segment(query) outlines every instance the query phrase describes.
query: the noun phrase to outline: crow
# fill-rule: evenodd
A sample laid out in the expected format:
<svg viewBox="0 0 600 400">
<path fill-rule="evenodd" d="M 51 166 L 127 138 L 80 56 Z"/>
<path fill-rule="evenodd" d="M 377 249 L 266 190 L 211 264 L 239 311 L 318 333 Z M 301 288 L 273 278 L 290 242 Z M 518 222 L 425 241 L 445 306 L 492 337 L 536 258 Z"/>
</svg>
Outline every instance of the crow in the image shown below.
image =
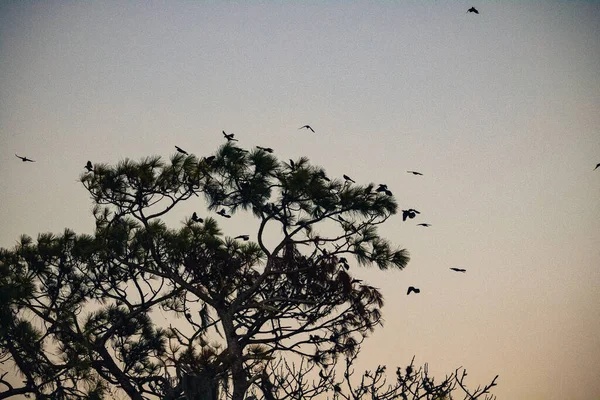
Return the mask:
<svg viewBox="0 0 600 400">
<path fill-rule="evenodd" d="M 88 172 L 92 172 L 93 170 L 93 166 L 91 162 L 91 161 L 88 160 L 85 166 L 84 167 Z"/>
<path fill-rule="evenodd" d="M 201 218 L 199 218 L 196 212 L 193 212 L 192 217 L 191 216 L 192 221 L 202 223 L 205 221 Z"/>
<path fill-rule="evenodd" d="M 224 137 L 229 141 L 239 141 L 236 139 L 234 139 L 234 133 L 228 134 L 227 135 L 225 131 L 222 131 Z"/>
<path fill-rule="evenodd" d="M 595 170 L 600 167 L 600 163 L 598 163 L 594 169 Z"/>
<path fill-rule="evenodd" d="M 24 157 L 18 156 L 16 153 L 15 155 L 16 157 L 20 159 L 24 162 L 35 162 L 34 160 L 30 159 L 26 158 L 28 157 Z"/>
<path fill-rule="evenodd" d="M 448 268 L 451 270 L 456 272 L 460 272 L 465 273 L 466 271 L 466 269 L 456 268 Z"/>
<path fill-rule="evenodd" d="M 403 220 L 404 221 L 405 221 L 407 217 L 411 219 L 415 218 L 416 214 L 420 214 L 420 212 L 412 208 L 407 210 L 402 210 L 403 214 L 402 216 Z"/>
<path fill-rule="evenodd" d="M 305 125 L 299 128 L 300 129 L 308 129 L 312 131 L 314 134 L 315 132 L 312 127 L 308 125 Z"/>
<path fill-rule="evenodd" d="M 174 147 L 176 148 L 177 152 L 181 153 L 185 155 L 188 155 L 188 153 L 184 150 L 181 148 L 177 146 Z"/>
<path fill-rule="evenodd" d="M 239 235 L 233 238 L 236 239 L 242 239 L 244 241 L 248 241 L 249 239 L 249 235 Z"/>
<path fill-rule="evenodd" d="M 289 164 L 292 170 L 293 169 L 295 168 L 295 164 L 293 160 L 291 159 L 289 159 Z"/>
<path fill-rule="evenodd" d="M 423 175 L 422 173 L 415 171 L 410 170 L 412 171 L 407 171 L 407 173 L 410 173 L 414 175 Z"/>
<path fill-rule="evenodd" d="M 348 176 L 344 174 L 343 177 L 345 180 L 353 183 L 357 183 L 355 181 Z"/>
<path fill-rule="evenodd" d="M 265 152 L 269 153 L 273 153 L 273 149 L 271 148 L 266 148 L 259 146 L 255 146 L 259 149 Z"/>
<path fill-rule="evenodd" d="M 413 292 L 417 294 L 420 293 L 420 289 L 416 288 L 412 286 L 409 286 L 408 288 L 407 295 L 410 295 L 411 292 Z"/>
<path fill-rule="evenodd" d="M 231 216 L 226 214 L 226 211 L 223 207 L 221 210 L 216 213 L 226 218 L 231 218 Z"/>
<path fill-rule="evenodd" d="M 416 225 L 419 226 L 428 227 L 432 225 L 428 223 L 427 223 L 421 223 L 419 224 Z"/>
<path fill-rule="evenodd" d="M 474 7 L 470 7 L 472 8 L 468 9 L 467 13 L 472 13 L 479 14 L 479 11 Z"/>
</svg>

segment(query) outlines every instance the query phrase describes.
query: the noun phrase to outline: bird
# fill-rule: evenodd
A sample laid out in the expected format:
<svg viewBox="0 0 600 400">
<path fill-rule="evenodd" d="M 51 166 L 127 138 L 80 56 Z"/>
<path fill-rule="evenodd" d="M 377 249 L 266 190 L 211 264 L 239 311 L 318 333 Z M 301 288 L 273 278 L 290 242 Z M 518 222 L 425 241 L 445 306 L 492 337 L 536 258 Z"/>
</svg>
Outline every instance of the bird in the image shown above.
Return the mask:
<svg viewBox="0 0 600 400">
<path fill-rule="evenodd" d="M 259 149 L 265 152 L 269 153 L 273 153 L 273 149 L 271 148 L 266 148 L 259 146 L 255 146 Z"/>
<path fill-rule="evenodd" d="M 216 213 L 226 218 L 231 218 L 231 216 L 226 214 L 226 211 L 223 207 L 221 210 Z"/>
<path fill-rule="evenodd" d="M 419 224 L 416 225 L 419 226 L 428 227 L 432 225 L 428 223 L 427 223 L 421 223 Z"/>
<path fill-rule="evenodd" d="M 413 292 L 417 294 L 420 293 L 420 289 L 416 288 L 412 286 L 409 286 L 408 288 L 407 295 L 410 295 L 411 292 Z"/>
<path fill-rule="evenodd" d="M 407 217 L 411 219 L 415 218 L 416 214 L 420 214 L 420 212 L 412 208 L 407 210 L 402 210 L 403 212 L 403 216 L 402 214 L 403 221 L 405 221 Z"/>
<path fill-rule="evenodd" d="M 291 159 L 289 159 L 290 163 L 289 164 L 291 168 L 292 169 L 296 168 L 295 167 L 295 164 L 293 160 Z"/>
<path fill-rule="evenodd" d="M 312 131 L 314 133 L 315 133 L 314 129 L 309 125 L 305 125 L 299 128 L 300 129 L 308 129 Z"/>
<path fill-rule="evenodd" d="M 20 159 L 24 162 L 35 162 L 35 161 L 26 157 L 22 157 L 17 155 L 16 153 L 15 155 L 16 157 Z"/>
<path fill-rule="evenodd" d="M 91 161 L 88 160 L 85 166 L 84 167 L 88 172 L 92 172 L 93 170 L 93 166 L 91 162 Z"/>
<path fill-rule="evenodd" d="M 467 10 L 467 13 L 472 13 L 479 14 L 479 12 L 475 7 L 471 7 L 471 8 Z"/>
<path fill-rule="evenodd" d="M 456 268 L 448 268 L 451 270 L 456 272 L 460 272 L 465 273 L 466 271 L 466 269 Z"/>
<path fill-rule="evenodd" d="M 198 217 L 197 213 L 195 212 L 193 212 L 192 217 L 191 216 L 192 221 L 202 223 L 205 221 L 202 218 Z"/>
<path fill-rule="evenodd" d="M 594 169 L 595 170 L 600 167 L 600 163 L 598 163 Z"/>
<path fill-rule="evenodd" d="M 317 174 L 317 176 L 323 179 L 324 180 L 329 182 L 330 180 L 326 175 L 324 171 L 322 170 L 320 170 Z"/>
<path fill-rule="evenodd" d="M 177 146 L 174 147 L 176 148 L 177 152 L 181 153 L 185 155 L 188 155 L 188 153 L 184 150 L 181 148 Z"/>
<path fill-rule="evenodd" d="M 344 174 L 343 177 L 345 180 L 353 183 L 357 183 L 355 181 L 348 176 Z"/>
<path fill-rule="evenodd" d="M 234 133 L 228 134 L 227 135 L 225 131 L 222 131 L 223 134 L 225 138 L 229 141 L 239 141 L 236 139 L 234 139 Z"/>
<path fill-rule="evenodd" d="M 407 171 L 407 173 L 410 173 L 414 175 L 423 175 L 423 174 L 417 171 L 415 171 L 409 170 L 411 171 Z"/>
<path fill-rule="evenodd" d="M 239 235 L 233 238 L 236 239 L 241 239 L 245 241 L 248 241 L 249 239 L 249 235 Z"/>
</svg>

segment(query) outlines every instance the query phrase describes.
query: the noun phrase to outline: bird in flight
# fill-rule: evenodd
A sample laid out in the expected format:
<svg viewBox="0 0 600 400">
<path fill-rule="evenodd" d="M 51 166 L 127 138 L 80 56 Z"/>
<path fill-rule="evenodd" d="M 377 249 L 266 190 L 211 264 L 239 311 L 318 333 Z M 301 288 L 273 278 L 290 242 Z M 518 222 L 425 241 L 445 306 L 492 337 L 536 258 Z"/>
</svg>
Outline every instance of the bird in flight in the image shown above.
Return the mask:
<svg viewBox="0 0 600 400">
<path fill-rule="evenodd" d="M 269 153 L 273 153 L 273 149 L 271 148 L 267 148 L 269 147 L 265 148 L 260 146 L 255 146 L 259 149 L 265 152 Z"/>
<path fill-rule="evenodd" d="M 448 268 L 451 270 L 456 272 L 460 272 L 465 273 L 466 271 L 466 269 L 456 268 Z"/>
<path fill-rule="evenodd" d="M 413 292 L 417 294 L 420 293 L 420 289 L 416 288 L 412 286 L 409 286 L 408 288 L 407 295 L 410 295 L 411 292 Z"/>
<path fill-rule="evenodd" d="M 216 213 L 226 218 L 231 218 L 231 216 L 226 214 L 226 211 L 223 207 L 221 210 Z"/>
<path fill-rule="evenodd" d="M 467 13 L 472 13 L 479 14 L 479 11 L 474 7 L 470 7 L 472 8 L 468 9 Z"/>
<path fill-rule="evenodd" d="M 16 153 L 15 156 L 20 159 L 24 162 L 35 162 L 35 161 L 26 157 L 18 156 Z"/>
<path fill-rule="evenodd" d="M 177 146 L 174 147 L 176 148 L 177 152 L 181 153 L 185 155 L 188 155 L 188 153 L 184 150 L 181 148 Z"/>
<path fill-rule="evenodd" d="M 249 235 L 239 235 L 233 238 L 236 239 L 242 239 L 244 241 L 248 241 L 249 239 Z"/>
<path fill-rule="evenodd" d="M 85 166 L 84 167 L 88 172 L 92 172 L 93 170 L 93 166 L 91 162 L 91 161 L 88 160 Z"/>
<path fill-rule="evenodd" d="M 416 214 L 420 214 L 420 212 L 412 208 L 407 210 L 402 210 L 403 214 L 402 216 L 403 220 L 404 221 L 405 221 L 407 217 L 411 219 L 415 218 Z"/>
<path fill-rule="evenodd" d="M 417 171 L 414 171 L 410 170 L 412 171 L 407 171 L 407 173 L 410 173 L 414 175 L 423 175 L 423 174 Z"/>
<path fill-rule="evenodd" d="M 421 223 L 419 224 L 416 225 L 419 226 L 428 227 L 432 225 L 428 223 L 427 223 Z"/>
<path fill-rule="evenodd" d="M 225 131 L 222 131 L 223 134 L 225 138 L 229 141 L 239 141 L 236 139 L 234 139 L 234 133 L 228 134 L 227 135 Z"/>
<path fill-rule="evenodd" d="M 308 129 L 312 131 L 314 134 L 315 132 L 311 126 L 309 125 L 305 125 L 299 128 L 300 129 Z"/>
<path fill-rule="evenodd" d="M 598 163 L 594 169 L 595 170 L 600 167 L 600 163 Z"/>
<path fill-rule="evenodd" d="M 348 176 L 344 174 L 343 177 L 345 180 L 353 183 L 357 183 L 355 181 Z"/>
<path fill-rule="evenodd" d="M 192 221 L 200 223 L 202 223 L 205 221 L 202 218 L 198 217 L 197 213 L 195 212 L 193 212 L 192 217 L 191 216 Z"/>
</svg>

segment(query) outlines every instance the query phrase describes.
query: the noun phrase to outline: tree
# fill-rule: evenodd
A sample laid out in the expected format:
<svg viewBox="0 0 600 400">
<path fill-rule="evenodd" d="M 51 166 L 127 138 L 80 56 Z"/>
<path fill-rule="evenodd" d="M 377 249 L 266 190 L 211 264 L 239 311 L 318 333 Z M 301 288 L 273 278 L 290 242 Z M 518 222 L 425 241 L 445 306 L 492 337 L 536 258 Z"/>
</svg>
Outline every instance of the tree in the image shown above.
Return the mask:
<svg viewBox="0 0 600 400">
<path fill-rule="evenodd" d="M 378 235 L 377 227 L 398 211 L 394 196 L 345 180 L 329 179 L 321 168 L 311 165 L 305 157 L 286 164 L 260 148 L 250 152 L 227 142 L 213 156 L 200 158 L 179 152 L 167 162 L 152 156 L 137 162 L 126 159 L 115 166 L 96 164 L 80 177 L 94 202 L 95 233 L 91 236 L 66 230 L 60 235 L 40 234 L 36 241 L 24 235 L 13 250 L 0 250 L 0 363 L 14 366 L 24 379 L 18 388 L 0 375 L 0 399 L 27 393 L 38 398 L 98 399 L 124 395 L 132 399 L 243 399 L 253 393 L 267 400 L 283 398 L 283 380 L 292 377 L 302 386 L 308 382 L 307 368 L 321 371 L 312 396 L 330 391 L 337 397 L 344 395 L 333 372 L 341 357 L 350 367 L 364 338 L 381 323 L 382 293 L 350 275 L 350 256 L 360 265 L 376 265 L 381 269 L 403 269 L 409 260 L 407 250 L 395 248 Z M 230 218 L 240 212 L 251 212 L 258 221 L 255 235 L 224 236 L 215 218 L 194 214 L 177 229 L 168 228 L 161 218 L 183 202 L 201 197 L 218 218 Z M 301 360 L 299 370 L 289 365 L 286 356 Z"/>
</svg>

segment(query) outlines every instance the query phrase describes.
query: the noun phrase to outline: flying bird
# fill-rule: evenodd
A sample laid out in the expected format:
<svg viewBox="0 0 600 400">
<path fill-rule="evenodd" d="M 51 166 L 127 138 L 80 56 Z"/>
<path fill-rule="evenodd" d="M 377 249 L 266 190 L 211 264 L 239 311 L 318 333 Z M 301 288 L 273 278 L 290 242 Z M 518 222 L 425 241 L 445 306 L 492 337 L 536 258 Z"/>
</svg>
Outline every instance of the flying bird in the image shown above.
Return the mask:
<svg viewBox="0 0 600 400">
<path fill-rule="evenodd" d="M 419 226 L 428 227 L 432 225 L 428 223 L 427 223 L 421 223 L 419 224 L 416 225 Z"/>
<path fill-rule="evenodd" d="M 409 286 L 408 288 L 407 295 L 410 295 L 411 292 L 413 292 L 417 294 L 420 293 L 420 289 L 416 288 L 412 286 Z"/>
<path fill-rule="evenodd" d="M 411 219 L 415 218 L 416 214 L 420 214 L 420 212 L 412 208 L 407 210 L 402 210 L 403 214 L 402 216 L 403 220 L 404 221 L 405 221 L 407 217 Z"/>
<path fill-rule="evenodd" d="M 460 272 L 465 273 L 466 271 L 466 269 L 456 268 L 448 268 L 451 270 L 456 272 Z"/>
<path fill-rule="evenodd" d="M 348 176 L 344 174 L 343 177 L 345 180 L 353 183 L 357 183 L 355 181 Z"/>
<path fill-rule="evenodd" d="M 271 148 L 267 148 L 269 147 L 265 148 L 260 146 L 255 146 L 259 149 L 265 152 L 269 153 L 273 153 L 273 149 Z"/>
<path fill-rule="evenodd" d="M 229 141 L 239 141 L 236 139 L 234 139 L 234 133 L 228 134 L 227 135 L 225 131 L 222 131 L 223 134 L 225 138 Z"/>
<path fill-rule="evenodd" d="M 20 159 L 24 162 L 35 162 L 35 161 L 26 157 L 22 157 L 17 155 L 16 153 L 15 155 L 16 157 Z"/>
<path fill-rule="evenodd" d="M 185 155 L 188 155 L 188 153 L 184 150 L 181 148 L 177 146 L 174 147 L 176 148 L 177 152 L 181 153 Z"/>
<path fill-rule="evenodd" d="M 407 171 L 407 173 L 410 173 L 414 175 L 423 175 L 423 174 L 417 171 L 414 171 L 410 170 L 412 171 Z"/>
<path fill-rule="evenodd" d="M 88 172 L 92 172 L 93 170 L 93 166 L 91 162 L 91 161 L 88 160 L 85 166 L 84 167 Z"/>
<path fill-rule="evenodd" d="M 305 125 L 299 128 L 300 129 L 308 129 L 312 131 L 314 134 L 315 132 L 311 126 L 309 125 Z"/>
<path fill-rule="evenodd" d="M 236 239 L 242 239 L 244 241 L 248 241 L 249 239 L 249 235 L 239 235 L 233 238 Z"/>
<path fill-rule="evenodd" d="M 479 14 L 479 11 L 474 7 L 470 7 L 472 8 L 468 9 L 467 13 L 472 13 Z"/>
<path fill-rule="evenodd" d="M 202 218 L 198 217 L 197 213 L 195 212 L 193 212 L 192 217 L 191 216 L 192 221 L 200 223 L 202 223 L 205 221 Z"/>
<path fill-rule="evenodd" d="M 231 218 L 231 216 L 226 214 L 226 211 L 223 207 L 221 210 L 216 213 L 226 218 Z"/>
<path fill-rule="evenodd" d="M 600 167 L 600 163 L 598 163 L 594 169 L 595 170 Z"/>
</svg>

